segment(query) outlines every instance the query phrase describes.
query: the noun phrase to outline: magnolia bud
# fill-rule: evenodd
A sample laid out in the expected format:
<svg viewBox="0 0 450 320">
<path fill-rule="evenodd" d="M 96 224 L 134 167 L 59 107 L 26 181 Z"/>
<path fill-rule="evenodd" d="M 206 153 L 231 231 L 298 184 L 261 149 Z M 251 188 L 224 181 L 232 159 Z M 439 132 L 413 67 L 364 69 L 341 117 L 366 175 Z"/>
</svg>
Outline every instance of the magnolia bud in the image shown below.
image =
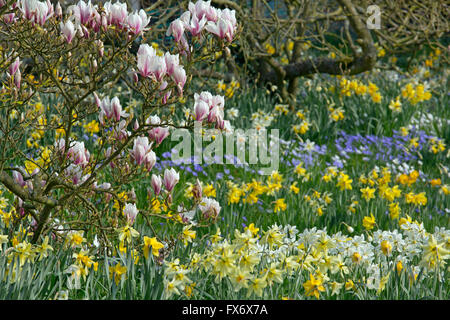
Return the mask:
<svg viewBox="0 0 450 320">
<path fill-rule="evenodd" d="M 17 88 L 20 89 L 21 79 L 21 74 L 20 69 L 17 69 L 16 73 L 14 75 L 14 83 Z"/>
<path fill-rule="evenodd" d="M 225 53 L 227 57 L 230 57 L 231 55 L 231 51 L 230 51 L 229 47 L 225 47 Z"/>
<path fill-rule="evenodd" d="M 111 106 L 113 111 L 114 119 L 117 121 L 119 121 L 122 113 L 122 108 L 120 102 L 120 100 L 116 97 L 114 97 L 111 101 Z"/>
<path fill-rule="evenodd" d="M 165 169 L 163 181 L 163 183 L 167 191 L 170 192 L 172 191 L 174 187 L 178 182 L 180 178 L 179 175 L 180 174 L 176 172 L 174 168 L 169 169 Z"/>
<path fill-rule="evenodd" d="M 163 96 L 162 103 L 162 104 L 166 104 L 168 100 L 170 97 L 172 91 L 170 90 Z"/>
<path fill-rule="evenodd" d="M 83 25 L 82 24 L 81 28 L 83 35 L 85 38 L 89 38 L 89 30 Z"/>
<path fill-rule="evenodd" d="M 100 40 L 96 40 L 95 42 L 98 47 L 99 52 L 99 56 L 102 57 L 103 57 L 104 53 L 104 46 L 102 41 Z"/>
<path fill-rule="evenodd" d="M 136 132 L 139 128 L 139 125 L 138 120 L 135 120 L 133 128 Z"/>
<path fill-rule="evenodd" d="M 138 209 L 137 209 L 135 204 L 126 203 L 125 208 L 124 206 L 123 212 L 127 219 L 130 224 L 133 224 L 136 217 L 138 213 Z"/>
<path fill-rule="evenodd" d="M 134 188 L 133 187 L 129 194 L 129 199 L 133 200 L 134 201 L 136 200 L 136 196 Z"/>
<path fill-rule="evenodd" d="M 20 185 L 22 187 L 24 187 L 26 183 L 25 182 L 21 173 L 17 171 L 13 171 L 12 174 L 14 179 L 16 183 Z M 20 201 L 20 198 L 19 199 Z"/>
<path fill-rule="evenodd" d="M 95 99 L 96 104 L 100 109 L 101 103 L 101 101 L 96 93 L 94 92 L 93 94 Z"/>
<path fill-rule="evenodd" d="M 158 175 L 152 174 L 151 181 L 151 185 L 153 190 L 155 194 L 155 195 L 159 195 L 160 191 L 161 191 L 162 181 L 160 176 Z"/>
<path fill-rule="evenodd" d="M 11 76 L 15 74 L 19 68 L 20 64 L 20 58 L 18 57 L 16 57 L 15 61 L 10 65 L 8 69 L 9 73 Z"/>
<path fill-rule="evenodd" d="M 166 201 L 169 206 L 173 203 L 173 200 L 172 195 L 170 192 L 167 197 L 167 200 Z"/>
<path fill-rule="evenodd" d="M 196 201 L 200 200 L 202 197 L 202 187 L 199 180 L 197 178 L 197 181 L 195 185 L 193 187 L 193 191 L 192 189 L 193 196 Z"/>
<path fill-rule="evenodd" d="M 62 16 L 62 8 L 59 2 L 58 2 L 56 6 L 55 13 L 56 17 L 61 18 Z"/>
<path fill-rule="evenodd" d="M 194 108 L 195 120 L 200 122 L 208 116 L 209 108 L 208 104 L 202 100 L 199 100 L 199 101 L 195 103 Z"/>
<path fill-rule="evenodd" d="M 160 86 L 159 89 L 161 91 L 167 88 L 168 84 L 168 83 L 167 81 L 163 81 Z"/>
</svg>

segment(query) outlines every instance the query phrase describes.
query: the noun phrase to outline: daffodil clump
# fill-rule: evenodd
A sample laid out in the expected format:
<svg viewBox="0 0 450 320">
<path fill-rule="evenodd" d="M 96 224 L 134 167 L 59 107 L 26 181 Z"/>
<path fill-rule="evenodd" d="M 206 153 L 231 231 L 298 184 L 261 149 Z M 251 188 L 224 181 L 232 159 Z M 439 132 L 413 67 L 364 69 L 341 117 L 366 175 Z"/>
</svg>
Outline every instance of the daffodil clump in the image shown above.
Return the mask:
<svg viewBox="0 0 450 320">
<path fill-rule="evenodd" d="M 189 258 L 184 256 L 183 263 L 178 259 L 165 261 L 165 294 L 167 298 L 174 296 L 195 297 L 201 296 L 201 288 L 210 282 L 228 288 L 236 293 L 237 297 L 276 299 L 288 297 L 297 299 L 343 297 L 347 295 L 363 298 L 379 296 L 389 286 L 395 285 L 402 281 L 411 288 L 417 286 L 428 278 L 438 277 L 441 281 L 445 281 L 446 262 L 450 256 L 450 231 L 444 228 L 436 228 L 433 233 L 426 232 L 421 223 L 406 221 L 399 228 L 392 231 L 375 230 L 369 234 L 347 235 L 341 233 L 329 234 L 326 229 L 306 229 L 301 232 L 294 226 L 289 225 L 281 226 L 275 224 L 266 230 L 261 230 L 252 223 L 243 230 L 235 229 L 233 237 L 224 237 L 218 228 L 216 234 L 210 236 L 204 251 L 193 250 Z"/>
<path fill-rule="evenodd" d="M 220 80 L 217 84 L 217 88 L 218 92 L 223 93 L 224 93 L 225 97 L 230 98 L 231 98 L 235 95 L 236 91 L 238 91 L 240 87 L 240 83 L 238 81 L 234 80 L 228 83 L 226 83 L 222 80 Z"/>
<path fill-rule="evenodd" d="M 333 86 L 329 89 L 332 91 L 339 90 L 339 94 L 343 97 L 350 97 L 353 95 L 360 96 L 365 97 L 363 96 L 369 95 L 371 99 L 374 103 L 380 103 L 383 97 L 382 96 L 377 85 L 369 81 L 369 83 L 365 84 L 357 79 L 349 80 L 345 77 L 337 76 L 338 81 L 338 90 Z"/>
</svg>

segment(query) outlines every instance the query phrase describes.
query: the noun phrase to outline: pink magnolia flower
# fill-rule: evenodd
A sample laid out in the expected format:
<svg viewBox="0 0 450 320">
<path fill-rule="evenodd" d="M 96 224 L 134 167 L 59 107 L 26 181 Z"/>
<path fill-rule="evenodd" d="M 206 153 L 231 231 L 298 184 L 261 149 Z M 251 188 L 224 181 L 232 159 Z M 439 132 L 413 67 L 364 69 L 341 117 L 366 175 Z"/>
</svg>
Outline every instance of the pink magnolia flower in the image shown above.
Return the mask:
<svg viewBox="0 0 450 320">
<path fill-rule="evenodd" d="M 131 155 L 138 165 L 140 165 L 144 163 L 148 153 L 151 151 L 152 143 L 149 143 L 149 141 L 147 137 L 141 136 L 142 137 L 137 137 L 134 141 L 133 149 L 131 151 Z"/>
<path fill-rule="evenodd" d="M 125 3 L 121 3 L 118 1 L 114 4 L 110 1 L 106 3 L 105 2 L 104 6 L 108 19 L 108 23 L 111 24 L 115 25 L 119 27 L 123 27 L 128 15 L 127 8 L 127 4 Z"/>
<path fill-rule="evenodd" d="M 142 44 L 139 48 L 137 55 L 137 66 L 140 73 L 143 77 L 151 77 L 158 81 L 161 81 L 166 73 L 167 69 L 166 65 L 165 58 L 157 55 L 155 49 L 147 44 Z"/>
<path fill-rule="evenodd" d="M 68 10 L 69 14 L 73 14 L 78 22 L 83 25 L 86 25 L 92 18 L 96 16 L 95 13 L 96 12 L 98 13 L 95 7 L 92 5 L 90 0 L 87 4 L 82 0 L 80 0 L 77 5 L 73 5 L 68 8 Z"/>
<path fill-rule="evenodd" d="M 170 89 L 169 91 L 165 93 L 162 99 L 162 104 L 166 104 L 171 95 L 171 91 L 172 92 Z"/>
<path fill-rule="evenodd" d="M 55 141 L 54 146 L 57 152 L 61 154 L 63 154 L 65 149 L 65 139 L 60 138 L 59 140 Z"/>
<path fill-rule="evenodd" d="M 150 73 L 158 82 L 161 81 L 166 74 L 167 70 L 166 61 L 165 63 L 165 58 L 160 56 L 156 56 L 151 59 L 149 67 L 150 67 Z"/>
<path fill-rule="evenodd" d="M 166 52 L 164 56 L 166 65 L 167 74 L 170 76 L 174 73 L 175 69 L 179 64 L 179 54 L 173 55 L 168 52 Z"/>
<path fill-rule="evenodd" d="M 69 177 L 71 178 L 73 184 L 76 185 L 84 183 L 90 176 L 90 174 L 83 175 L 83 170 L 80 166 L 72 164 L 70 164 L 70 166 L 65 170 L 65 174 Z"/>
<path fill-rule="evenodd" d="M 68 155 L 75 165 L 79 165 L 84 166 L 88 164 L 90 158 L 90 154 L 88 150 L 85 147 L 84 142 L 81 142 L 75 141 L 71 147 L 69 148 Z"/>
<path fill-rule="evenodd" d="M 99 184 L 95 181 L 93 185 L 94 190 L 95 189 L 102 190 L 107 190 L 111 188 L 111 184 L 107 182 L 101 183 L 103 184 L 97 185 Z"/>
<path fill-rule="evenodd" d="M 208 116 L 209 108 L 208 104 L 204 101 L 203 100 L 199 100 L 195 102 L 194 106 L 195 120 L 200 122 L 202 121 Z"/>
<path fill-rule="evenodd" d="M 81 181 L 82 177 L 82 170 L 80 166 L 74 164 L 70 164 L 65 171 L 66 176 L 70 177 L 74 185 L 78 185 Z"/>
<path fill-rule="evenodd" d="M 149 23 L 151 18 L 146 15 L 145 11 L 141 9 L 138 14 L 136 11 L 135 13 L 131 14 L 127 17 L 127 24 L 130 31 L 132 33 L 136 35 L 141 33 Z"/>
<path fill-rule="evenodd" d="M 15 13 L 10 13 L 8 14 L 4 14 L 2 17 L 3 21 L 7 24 L 10 24 L 14 22 L 15 18 Z"/>
<path fill-rule="evenodd" d="M 165 90 L 167 88 L 168 84 L 168 83 L 167 81 L 163 81 L 160 86 L 159 89 L 161 91 Z"/>
<path fill-rule="evenodd" d="M 177 67 L 176 65 L 172 74 L 172 78 L 177 86 L 178 91 L 181 96 L 183 95 L 183 89 L 187 79 L 186 73 L 183 66 L 179 65 Z"/>
<path fill-rule="evenodd" d="M 204 91 L 199 94 L 195 93 L 194 98 L 195 102 L 194 109 L 196 115 L 199 114 L 199 118 L 204 119 L 207 115 L 207 121 L 211 123 L 216 122 L 218 118 L 223 120 L 224 114 L 224 105 L 225 101 L 223 96 L 218 95 L 214 96 L 208 91 Z M 200 103 L 207 105 L 206 115 L 203 114 L 205 107 L 204 107 L 197 112 L 195 108 L 200 108 Z M 202 111 L 200 114 L 200 110 Z"/>
<path fill-rule="evenodd" d="M 211 93 L 207 91 L 204 91 L 199 94 L 197 93 L 194 94 L 194 99 L 196 102 L 200 100 L 204 101 L 209 107 L 210 110 L 212 107 L 212 103 L 213 97 Z"/>
<path fill-rule="evenodd" d="M 94 10 L 92 14 L 92 17 L 87 25 L 88 25 L 88 27 L 92 28 L 94 32 L 99 32 L 101 27 L 102 27 L 102 18 L 100 14 L 95 10 Z"/>
<path fill-rule="evenodd" d="M 197 16 L 193 16 L 190 21 L 190 22 L 186 27 L 191 33 L 194 37 L 199 35 L 203 30 L 205 28 L 205 24 L 208 22 L 205 16 L 203 16 L 200 20 Z"/>
<path fill-rule="evenodd" d="M 106 124 L 105 123 L 104 118 L 105 117 L 108 119 L 112 118 L 113 114 L 111 106 L 111 102 L 109 97 L 105 97 L 104 99 L 100 101 L 100 100 L 96 94 L 94 93 L 96 98 L 96 102 L 100 109 L 99 116 L 99 120 L 102 125 Z"/>
<path fill-rule="evenodd" d="M 15 171 L 15 169 L 12 173 L 14 181 L 22 187 L 24 187 L 26 184 L 22 175 L 19 171 Z"/>
<path fill-rule="evenodd" d="M 125 120 L 121 120 L 118 125 L 116 125 L 113 129 L 113 135 L 116 139 L 121 140 L 125 139 L 129 134 L 130 133 L 126 130 L 127 124 Z"/>
<path fill-rule="evenodd" d="M 214 96 L 209 92 L 208 91 L 204 91 L 199 94 L 195 93 L 194 96 L 195 101 L 203 101 L 208 104 L 210 110 L 217 106 L 220 110 L 223 110 L 224 108 L 225 101 L 223 96 L 218 95 Z"/>
<path fill-rule="evenodd" d="M 49 0 L 45 2 L 41 2 L 37 0 L 21 0 L 21 10 L 27 20 L 29 20 L 42 26 L 44 25 L 48 18 L 50 18 L 54 13 L 53 5 L 51 4 Z"/>
<path fill-rule="evenodd" d="M 31 20 L 33 19 L 34 11 L 36 10 L 37 4 L 35 0 L 22 0 L 21 3 L 21 11 L 23 12 L 24 16 L 27 20 Z"/>
<path fill-rule="evenodd" d="M 235 10 L 223 9 L 225 10 L 219 10 L 218 18 L 216 22 L 209 21 L 206 27 L 205 27 L 207 31 L 218 36 L 218 37 L 222 39 L 226 39 L 230 43 L 232 41 L 235 34 L 237 28 L 237 24 L 235 16 Z"/>
<path fill-rule="evenodd" d="M 17 56 L 13 63 L 9 66 L 8 70 L 10 75 L 14 75 L 17 71 L 19 68 L 21 61 L 20 63 L 20 58 L 18 57 Z"/>
<path fill-rule="evenodd" d="M 71 43 L 72 40 L 76 34 L 76 32 L 74 24 L 73 25 L 72 21 L 68 20 L 66 23 L 60 22 L 60 27 L 61 31 L 65 37 L 68 43 Z"/>
<path fill-rule="evenodd" d="M 162 122 L 161 121 L 158 115 L 153 115 L 155 116 L 150 116 L 146 119 L 145 124 L 150 125 L 148 124 L 154 125 L 158 125 Z"/>
<path fill-rule="evenodd" d="M 165 169 L 164 175 L 163 182 L 165 189 L 169 192 L 171 192 L 180 179 L 179 175 L 180 174 L 176 172 L 174 168 L 169 169 Z"/>
<path fill-rule="evenodd" d="M 152 47 L 147 44 L 141 44 L 138 51 L 137 56 L 137 67 L 140 73 L 143 77 L 147 77 L 151 75 L 151 62 L 156 55 L 156 50 Z"/>
<path fill-rule="evenodd" d="M 123 213 L 127 219 L 130 224 L 133 224 L 138 213 L 139 212 L 136 206 L 136 204 L 126 203 L 124 209 L 123 208 Z"/>
<path fill-rule="evenodd" d="M 102 101 L 100 101 L 97 96 L 96 100 L 97 104 L 100 108 L 99 119 L 101 124 L 103 125 L 105 124 L 104 119 L 105 116 L 107 120 L 108 119 L 113 119 L 116 121 L 120 121 L 121 116 L 126 118 L 129 115 L 123 110 L 122 109 L 119 99 L 115 96 L 111 101 L 109 97 L 105 97 Z"/>
<path fill-rule="evenodd" d="M 217 9 L 211 6 L 210 5 L 207 9 L 206 7 L 206 11 L 205 15 L 208 21 L 216 22 L 218 18 L 218 13 Z"/>
<path fill-rule="evenodd" d="M 48 0 L 44 3 L 45 2 L 38 2 L 38 6 L 39 8 L 37 12 L 37 18 L 36 22 L 40 25 L 43 26 L 48 19 L 53 16 L 54 12 L 54 8 L 50 0 Z"/>
<path fill-rule="evenodd" d="M 156 163 L 156 155 L 151 149 L 153 143 L 149 143 L 148 138 L 142 136 L 135 139 L 133 148 L 131 151 L 131 155 L 134 159 L 138 165 L 144 165 L 149 172 Z"/>
<path fill-rule="evenodd" d="M 211 104 L 212 102 L 211 108 L 215 106 L 217 106 L 222 110 L 224 109 L 225 101 L 224 96 L 216 95 L 212 97 Z"/>
<path fill-rule="evenodd" d="M 237 22 L 235 14 L 236 14 L 235 10 L 231 10 L 227 8 L 226 8 L 222 10 L 219 10 L 219 17 L 230 22 L 231 26 L 235 29 L 237 26 Z"/>
<path fill-rule="evenodd" d="M 21 81 L 21 73 L 20 69 L 17 69 L 17 70 L 14 75 L 14 83 L 17 88 L 20 89 Z"/>
<path fill-rule="evenodd" d="M 199 205 L 199 208 L 204 218 L 207 219 L 211 218 L 214 219 L 219 215 L 221 208 L 220 204 L 215 200 L 210 198 L 204 197 L 201 201 Z"/>
<path fill-rule="evenodd" d="M 225 128 L 225 120 L 224 120 L 222 115 L 218 114 L 220 115 L 216 115 L 215 120 L 216 123 L 215 127 L 220 130 L 224 130 Z"/>
<path fill-rule="evenodd" d="M 198 19 L 200 19 L 206 14 L 206 10 L 209 5 L 210 7 L 210 1 L 204 1 L 200 0 L 195 3 L 189 2 L 188 7 L 188 9 L 193 16 L 197 16 Z"/>
<path fill-rule="evenodd" d="M 216 121 L 220 116 L 220 111 L 218 107 L 219 106 L 215 106 L 209 111 L 208 115 L 208 119 L 207 119 L 209 123 L 211 123 L 216 122 Z"/>
<path fill-rule="evenodd" d="M 221 39 L 225 39 L 227 37 L 228 40 L 227 34 L 229 33 L 229 25 L 227 21 L 221 18 L 220 18 L 217 23 L 209 22 L 208 23 L 206 27 L 207 31 L 216 35 Z"/>
<path fill-rule="evenodd" d="M 62 10 L 62 8 L 59 2 L 58 2 L 55 8 L 55 16 L 59 18 L 61 18 L 63 13 Z"/>
<path fill-rule="evenodd" d="M 89 33 L 90 35 L 88 28 L 86 26 L 82 25 L 78 25 L 78 29 L 80 34 L 84 36 L 86 39 L 89 38 Z"/>
<path fill-rule="evenodd" d="M 102 27 L 104 31 L 106 31 L 108 27 L 108 23 L 107 18 L 105 15 L 102 15 L 101 18 L 101 27 Z"/>
<path fill-rule="evenodd" d="M 169 133 L 169 128 L 165 127 L 155 127 L 148 132 L 149 136 L 150 139 L 154 141 L 157 145 L 161 144 L 164 139 L 168 137 Z"/>
<path fill-rule="evenodd" d="M 150 171 L 156 163 L 156 155 L 154 151 L 150 151 L 147 155 L 145 159 L 144 164 L 147 170 Z"/>
<path fill-rule="evenodd" d="M 153 190 L 155 194 L 155 195 L 159 195 L 161 191 L 162 181 L 160 176 L 158 175 L 152 174 L 151 181 L 151 185 Z"/>
<path fill-rule="evenodd" d="M 166 33 L 166 36 L 173 36 L 175 41 L 179 43 L 184 36 L 185 24 L 180 18 L 178 18 L 171 23 Z"/>
<path fill-rule="evenodd" d="M 94 41 L 96 42 L 95 43 L 98 48 L 99 56 L 102 57 L 103 57 L 104 53 L 104 46 L 103 42 L 99 39 Z"/>
<path fill-rule="evenodd" d="M 119 121 L 121 117 L 127 117 L 128 115 L 123 109 L 122 111 L 122 107 L 118 98 L 116 97 L 114 97 L 111 101 L 111 107 L 114 118 L 117 121 Z"/>
</svg>

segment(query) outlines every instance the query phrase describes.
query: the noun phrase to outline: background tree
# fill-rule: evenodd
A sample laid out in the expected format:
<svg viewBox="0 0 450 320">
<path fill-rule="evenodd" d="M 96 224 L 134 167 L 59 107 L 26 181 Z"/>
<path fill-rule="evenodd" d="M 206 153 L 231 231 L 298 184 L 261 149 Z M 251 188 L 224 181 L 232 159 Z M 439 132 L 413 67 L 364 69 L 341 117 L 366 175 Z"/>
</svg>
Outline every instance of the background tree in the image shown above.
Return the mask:
<svg viewBox="0 0 450 320">
<path fill-rule="evenodd" d="M 383 48 L 387 54 L 391 54 L 412 52 L 411 57 L 425 45 L 431 45 L 446 49 L 441 40 L 449 34 L 449 5 L 444 1 L 427 0 L 423 1 L 407 0 L 396 1 L 384 0 L 374 2 L 363 0 L 289 0 L 274 1 L 258 0 L 247 1 L 213 0 L 212 3 L 229 7 L 235 9 L 238 18 L 242 22 L 242 34 L 237 48 L 224 57 L 227 61 L 229 73 L 214 73 L 215 76 L 229 81 L 233 77 L 242 81 L 256 78 L 260 83 L 276 85 L 283 101 L 292 105 L 297 95 L 299 78 L 317 73 L 336 75 L 352 75 L 371 70 L 375 66 L 377 59 L 377 49 Z M 369 29 L 367 21 L 375 13 L 367 10 L 374 3 L 380 10 L 380 29 Z M 306 53 L 307 48 L 313 48 L 315 52 L 314 57 Z M 281 54 L 286 54 L 287 60 L 280 61 Z M 201 70 L 198 74 L 206 74 L 207 70 Z M 240 57 L 241 61 L 236 61 L 236 57 Z"/>
</svg>

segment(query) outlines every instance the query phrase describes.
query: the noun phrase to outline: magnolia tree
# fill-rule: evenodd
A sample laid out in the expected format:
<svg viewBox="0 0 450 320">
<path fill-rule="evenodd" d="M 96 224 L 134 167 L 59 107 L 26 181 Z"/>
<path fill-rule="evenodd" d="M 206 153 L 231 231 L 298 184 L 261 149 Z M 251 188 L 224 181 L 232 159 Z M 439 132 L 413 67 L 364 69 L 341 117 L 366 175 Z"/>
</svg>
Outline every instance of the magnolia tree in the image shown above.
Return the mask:
<svg viewBox="0 0 450 320">
<path fill-rule="evenodd" d="M 224 118 L 224 98 L 206 92 L 196 93 L 190 118 L 182 123 L 175 122 L 170 109 L 182 99 L 189 102 L 191 71 L 197 62 L 209 59 L 230 45 L 236 35 L 237 27 L 234 10 L 218 9 L 203 1 L 189 4 L 188 10 L 171 23 L 165 35 L 171 39 L 170 51 L 164 52 L 150 44 L 154 39 L 148 38 L 152 18 L 143 10 L 130 12 L 125 3 L 118 2 L 95 5 L 81 1 L 63 10 L 59 4 L 34 0 L 10 1 L 0 0 L 1 79 L 2 83 L 0 110 L 0 182 L 15 198 L 15 216 L 11 218 L 14 226 L 21 225 L 35 243 L 49 235 L 58 241 L 74 230 L 83 230 L 97 236 L 102 248 L 111 247 L 115 239 L 128 240 L 138 233 L 133 227 L 138 218 L 153 229 L 155 215 L 187 224 L 196 212 L 207 223 L 216 220 L 221 208 L 216 201 L 203 197 L 200 182 L 193 187 L 194 200 L 189 205 L 173 196 L 182 173 L 168 167 L 161 175 L 154 171 L 159 147 L 169 135 L 173 128 L 193 128 L 195 124 L 223 130 L 229 125 Z M 88 119 L 96 120 L 89 124 L 98 126 L 96 143 L 82 141 L 79 124 Z M 124 187 L 147 178 L 151 186 L 146 194 L 137 196 L 132 189 L 124 191 Z M 129 89 L 139 102 L 132 105 L 114 89 L 119 84 Z M 167 208 L 168 215 L 162 215 L 153 210 L 151 200 L 155 200 Z M 137 54 L 133 54 L 130 49 L 133 43 L 139 43 Z"/>
</svg>

